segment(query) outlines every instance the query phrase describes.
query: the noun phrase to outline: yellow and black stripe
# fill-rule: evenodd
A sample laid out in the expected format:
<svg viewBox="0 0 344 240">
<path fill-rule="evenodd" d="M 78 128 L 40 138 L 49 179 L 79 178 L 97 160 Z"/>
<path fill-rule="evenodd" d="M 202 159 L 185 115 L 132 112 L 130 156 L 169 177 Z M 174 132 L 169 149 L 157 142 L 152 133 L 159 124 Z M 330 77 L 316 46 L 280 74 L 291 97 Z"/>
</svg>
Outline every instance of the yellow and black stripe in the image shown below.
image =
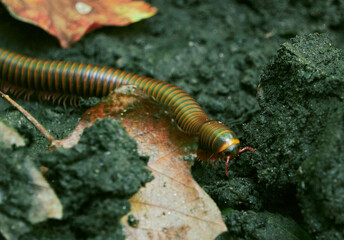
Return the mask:
<svg viewBox="0 0 344 240">
<path fill-rule="evenodd" d="M 0 49 L 0 85 L 2 90 L 14 89 L 15 92 L 22 92 L 15 89 L 27 89 L 26 95 L 29 92 L 42 92 L 56 96 L 98 97 L 102 97 L 107 95 L 116 88 L 125 85 L 135 85 L 139 89 L 146 93 L 158 101 L 171 107 L 174 112 L 177 125 L 186 133 L 199 135 L 199 149 L 205 153 L 207 157 L 198 156 L 203 160 L 208 159 L 215 154 L 221 153 L 226 156 L 231 155 L 231 159 L 238 154 L 239 141 L 234 132 L 221 123 L 216 121 L 210 121 L 210 119 L 199 105 L 190 95 L 180 88 L 171 84 L 165 82 L 142 76 L 133 74 L 107 67 L 101 67 L 89 64 L 58 61 L 44 60 L 28 57 L 5 50 Z"/>
</svg>

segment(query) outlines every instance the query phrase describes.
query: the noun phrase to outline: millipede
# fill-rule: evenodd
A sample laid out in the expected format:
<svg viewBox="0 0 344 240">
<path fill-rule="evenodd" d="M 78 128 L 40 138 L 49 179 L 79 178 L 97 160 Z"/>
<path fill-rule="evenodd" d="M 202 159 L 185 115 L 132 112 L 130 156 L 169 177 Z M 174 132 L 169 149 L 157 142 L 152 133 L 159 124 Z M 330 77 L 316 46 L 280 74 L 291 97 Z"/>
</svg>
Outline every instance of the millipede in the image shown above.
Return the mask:
<svg viewBox="0 0 344 240">
<path fill-rule="evenodd" d="M 0 88 L 5 92 L 9 92 L 17 97 L 24 96 L 25 99 L 30 99 L 31 95 L 36 94 L 41 99 L 49 99 L 60 102 L 69 99 L 72 104 L 75 104 L 78 97 L 100 97 L 107 96 L 115 89 L 125 85 L 133 85 L 143 92 L 147 94 L 157 101 L 167 105 L 172 109 L 176 123 L 183 132 L 198 136 L 198 144 L 197 159 L 203 162 L 207 162 L 214 161 L 214 166 L 218 159 L 226 159 L 225 172 L 228 177 L 228 165 L 231 159 L 237 158 L 238 154 L 246 150 L 255 151 L 250 147 L 239 148 L 240 141 L 234 132 L 229 128 L 219 121 L 211 120 L 197 102 L 190 95 L 180 88 L 172 84 L 151 78 L 142 76 L 111 68 L 89 64 L 80 63 L 38 59 L 29 57 L 6 50 L 0 48 Z"/>
</svg>

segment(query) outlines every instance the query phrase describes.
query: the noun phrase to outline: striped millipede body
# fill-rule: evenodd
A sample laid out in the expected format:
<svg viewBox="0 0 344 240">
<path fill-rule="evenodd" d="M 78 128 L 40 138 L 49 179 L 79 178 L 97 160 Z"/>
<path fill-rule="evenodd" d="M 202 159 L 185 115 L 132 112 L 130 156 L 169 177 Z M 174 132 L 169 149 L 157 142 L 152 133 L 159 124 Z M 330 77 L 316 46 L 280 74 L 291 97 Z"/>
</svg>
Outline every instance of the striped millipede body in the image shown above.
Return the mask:
<svg viewBox="0 0 344 240">
<path fill-rule="evenodd" d="M 177 125 L 186 133 L 198 135 L 199 139 L 198 154 L 198 159 L 203 162 L 213 160 L 215 165 L 217 158 L 226 158 L 226 174 L 228 175 L 227 167 L 229 160 L 235 158 L 241 151 L 254 149 L 247 147 L 239 150 L 240 141 L 232 130 L 220 122 L 211 120 L 196 101 L 187 93 L 179 87 L 165 82 L 115 69 L 106 67 L 101 67 L 89 64 L 71 62 L 55 61 L 38 59 L 25 56 L 6 50 L 0 48 L 0 88 L 4 91 L 8 91 L 18 95 L 23 95 L 28 99 L 34 92 L 43 98 L 51 98 L 54 100 L 59 100 L 68 98 L 75 99 L 75 97 L 102 97 L 107 95 L 116 88 L 125 85 L 133 85 L 156 100 L 169 106 L 173 111 Z"/>
</svg>

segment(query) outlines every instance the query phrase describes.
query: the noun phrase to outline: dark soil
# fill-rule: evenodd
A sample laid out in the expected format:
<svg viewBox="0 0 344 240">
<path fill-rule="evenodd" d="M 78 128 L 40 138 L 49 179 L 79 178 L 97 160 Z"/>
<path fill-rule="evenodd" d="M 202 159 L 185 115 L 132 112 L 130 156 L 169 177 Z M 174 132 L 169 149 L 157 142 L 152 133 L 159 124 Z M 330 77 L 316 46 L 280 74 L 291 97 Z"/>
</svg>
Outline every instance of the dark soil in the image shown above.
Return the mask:
<svg viewBox="0 0 344 240">
<path fill-rule="evenodd" d="M 126 27 L 106 27 L 89 34 L 69 49 L 61 49 L 56 39 L 38 28 L 13 19 L 4 7 L 0 5 L 0 47 L 30 56 L 48 59 L 75 61 L 110 66 L 173 83 L 190 93 L 213 119 L 222 121 L 237 133 L 245 145 L 256 148 L 255 153 L 244 153 L 230 164 L 229 178 L 225 176 L 223 163 L 214 169 L 195 163 L 193 169 L 193 176 L 215 201 L 221 210 L 229 231 L 217 239 L 344 239 L 344 76 L 343 52 L 344 28 L 344 5 L 341 1 L 247 0 L 243 1 L 207 0 L 148 1 L 159 9 L 157 16 Z M 44 153 L 49 143 L 25 118 L 4 100 L 0 99 L 0 120 L 14 127 L 26 139 L 27 147 L 1 151 L 0 185 L 5 187 L 12 178 L 20 175 L 13 165 L 4 162 L 11 158 L 14 164 L 29 158 L 52 169 L 47 177 L 56 189 L 66 211 L 63 222 L 50 220 L 38 225 L 27 225 L 27 232 L 19 239 L 123 239 L 119 223 L 108 226 L 109 218 L 113 223 L 129 210 L 128 198 L 151 178 L 143 166 L 147 160 L 129 149 L 135 148 L 135 144 L 116 121 L 107 120 L 88 130 L 77 148 L 50 153 Z M 58 139 L 66 137 L 76 124 L 89 103 L 82 108 L 76 108 L 19 100 L 20 104 L 37 118 Z M 25 211 L 18 212 L 15 199 L 31 195 L 29 190 L 20 193 L 14 192 L 6 201 L 0 202 L 0 211 L 14 217 L 23 218 Z M 106 164 L 106 172 L 94 173 L 95 166 Z M 110 176 L 118 176 L 118 171 L 128 177 L 124 180 Z M 107 156 L 108 151 L 114 151 L 113 158 Z M 59 159 L 68 157 L 65 163 L 59 163 Z M 0 186 L 0 194 L 9 189 Z M 136 168 L 129 167 L 135 161 Z"/>
</svg>

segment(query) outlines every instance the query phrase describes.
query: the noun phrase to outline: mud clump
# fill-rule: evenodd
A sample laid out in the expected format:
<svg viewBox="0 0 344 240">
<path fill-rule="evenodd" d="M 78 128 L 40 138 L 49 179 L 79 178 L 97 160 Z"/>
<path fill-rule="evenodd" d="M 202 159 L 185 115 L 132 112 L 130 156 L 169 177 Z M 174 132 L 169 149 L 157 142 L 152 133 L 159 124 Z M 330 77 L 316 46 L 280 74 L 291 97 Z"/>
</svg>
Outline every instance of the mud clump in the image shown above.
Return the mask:
<svg viewBox="0 0 344 240">
<path fill-rule="evenodd" d="M 248 144 L 257 148 L 256 154 L 246 164 L 253 166 L 259 183 L 260 189 L 266 205 L 283 207 L 287 209 L 297 209 L 300 205 L 300 212 L 306 228 L 316 239 L 342 239 L 344 235 L 344 197 L 343 193 L 344 179 L 344 128 L 343 124 L 344 110 L 344 67 L 343 63 L 344 57 L 343 51 L 335 48 L 331 42 L 325 35 L 311 34 L 297 37 L 282 45 L 273 61 L 266 67 L 262 75 L 257 95 L 261 111 L 247 126 L 246 131 Z"/>
</svg>

